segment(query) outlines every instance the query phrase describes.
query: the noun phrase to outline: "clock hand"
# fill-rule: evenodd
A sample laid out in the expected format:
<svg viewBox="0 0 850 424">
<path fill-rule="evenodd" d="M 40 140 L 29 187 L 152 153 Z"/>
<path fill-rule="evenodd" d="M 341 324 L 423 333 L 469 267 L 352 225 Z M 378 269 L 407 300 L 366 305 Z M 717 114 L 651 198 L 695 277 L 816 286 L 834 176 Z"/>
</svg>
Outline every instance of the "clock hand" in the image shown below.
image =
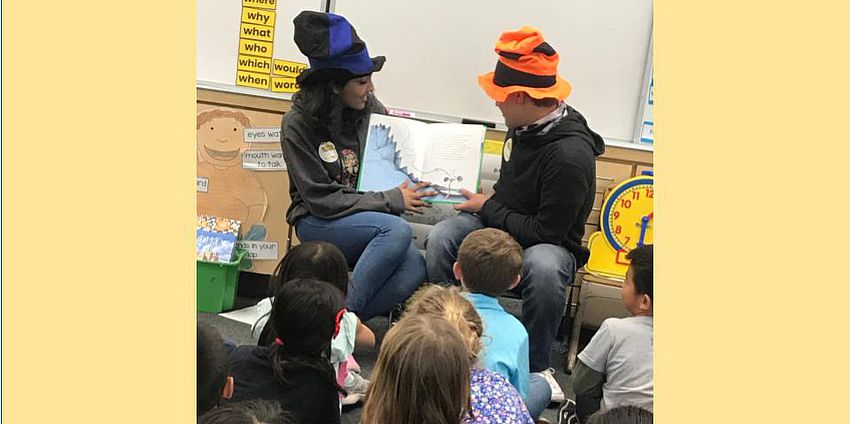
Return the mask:
<svg viewBox="0 0 850 424">
<path fill-rule="evenodd" d="M 652 217 L 653 213 L 651 213 L 647 216 L 645 216 L 641 218 L 641 230 L 639 240 L 637 246 L 639 247 L 644 245 L 644 240 L 646 235 L 646 231 L 648 226 L 649 221 Z"/>
</svg>

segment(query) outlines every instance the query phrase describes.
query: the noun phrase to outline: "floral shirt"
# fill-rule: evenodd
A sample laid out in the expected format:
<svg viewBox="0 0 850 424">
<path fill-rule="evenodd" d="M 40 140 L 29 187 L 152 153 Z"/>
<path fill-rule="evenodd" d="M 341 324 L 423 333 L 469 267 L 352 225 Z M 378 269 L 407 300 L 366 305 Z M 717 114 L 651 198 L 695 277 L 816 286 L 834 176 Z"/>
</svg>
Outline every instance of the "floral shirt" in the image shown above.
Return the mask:
<svg viewBox="0 0 850 424">
<path fill-rule="evenodd" d="M 511 383 L 497 373 L 487 369 L 474 368 L 471 373 L 471 400 L 474 419 L 466 419 L 464 423 L 475 424 L 534 424 L 521 397 Z"/>
</svg>

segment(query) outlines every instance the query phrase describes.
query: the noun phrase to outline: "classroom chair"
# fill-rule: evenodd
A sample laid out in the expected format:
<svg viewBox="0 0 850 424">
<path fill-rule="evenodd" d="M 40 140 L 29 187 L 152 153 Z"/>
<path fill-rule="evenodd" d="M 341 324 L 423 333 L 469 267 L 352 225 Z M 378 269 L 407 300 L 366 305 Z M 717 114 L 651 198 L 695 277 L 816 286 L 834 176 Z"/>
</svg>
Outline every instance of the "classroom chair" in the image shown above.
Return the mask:
<svg viewBox="0 0 850 424">
<path fill-rule="evenodd" d="M 580 269 L 577 274 L 581 279 L 579 294 L 576 304 L 575 313 L 572 323 L 564 369 L 566 373 L 570 374 L 574 368 L 577 358 L 580 332 L 583 327 L 598 328 L 604 320 L 610 317 L 624 318 L 630 316 L 622 302 L 621 293 L 623 281 L 619 280 L 601 277 L 590 274 L 584 269 Z"/>
</svg>

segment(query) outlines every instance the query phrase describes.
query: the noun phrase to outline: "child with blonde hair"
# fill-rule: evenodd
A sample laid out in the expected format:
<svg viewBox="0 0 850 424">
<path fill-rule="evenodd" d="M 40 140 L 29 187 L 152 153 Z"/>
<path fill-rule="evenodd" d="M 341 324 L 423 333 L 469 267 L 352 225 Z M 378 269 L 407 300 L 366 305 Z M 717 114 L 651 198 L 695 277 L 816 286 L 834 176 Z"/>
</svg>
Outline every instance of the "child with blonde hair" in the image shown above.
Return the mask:
<svg viewBox="0 0 850 424">
<path fill-rule="evenodd" d="M 455 326 L 466 343 L 468 357 L 472 365 L 470 380 L 471 408 L 472 416 L 466 419 L 464 423 L 507 423 L 530 424 L 534 423 L 520 395 L 510 382 L 499 374 L 483 367 L 480 362 L 480 355 L 482 348 L 483 323 L 471 302 L 462 296 L 458 288 L 429 285 L 416 292 L 411 299 L 406 314 L 427 316 L 432 315 L 439 316 Z"/>
<path fill-rule="evenodd" d="M 468 348 L 456 327 L 439 316 L 427 314 L 417 315 L 407 314 L 387 332 L 372 374 L 372 380 L 361 418 L 363 424 L 460 424 L 469 414 L 470 380 L 470 365 Z"/>
</svg>

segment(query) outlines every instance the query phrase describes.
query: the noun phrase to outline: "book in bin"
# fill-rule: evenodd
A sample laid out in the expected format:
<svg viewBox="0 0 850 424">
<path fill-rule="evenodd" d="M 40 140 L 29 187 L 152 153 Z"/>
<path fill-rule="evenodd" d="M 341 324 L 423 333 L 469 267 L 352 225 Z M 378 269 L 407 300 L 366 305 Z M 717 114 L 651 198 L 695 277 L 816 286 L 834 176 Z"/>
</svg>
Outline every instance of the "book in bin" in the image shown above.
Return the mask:
<svg viewBox="0 0 850 424">
<path fill-rule="evenodd" d="M 235 251 L 235 247 L 241 223 L 237 220 L 214 216 L 204 215 L 198 215 L 197 220 L 196 236 L 197 242 L 197 259 L 209 262 L 215 262 L 228 263 L 233 261 Z"/>
</svg>

